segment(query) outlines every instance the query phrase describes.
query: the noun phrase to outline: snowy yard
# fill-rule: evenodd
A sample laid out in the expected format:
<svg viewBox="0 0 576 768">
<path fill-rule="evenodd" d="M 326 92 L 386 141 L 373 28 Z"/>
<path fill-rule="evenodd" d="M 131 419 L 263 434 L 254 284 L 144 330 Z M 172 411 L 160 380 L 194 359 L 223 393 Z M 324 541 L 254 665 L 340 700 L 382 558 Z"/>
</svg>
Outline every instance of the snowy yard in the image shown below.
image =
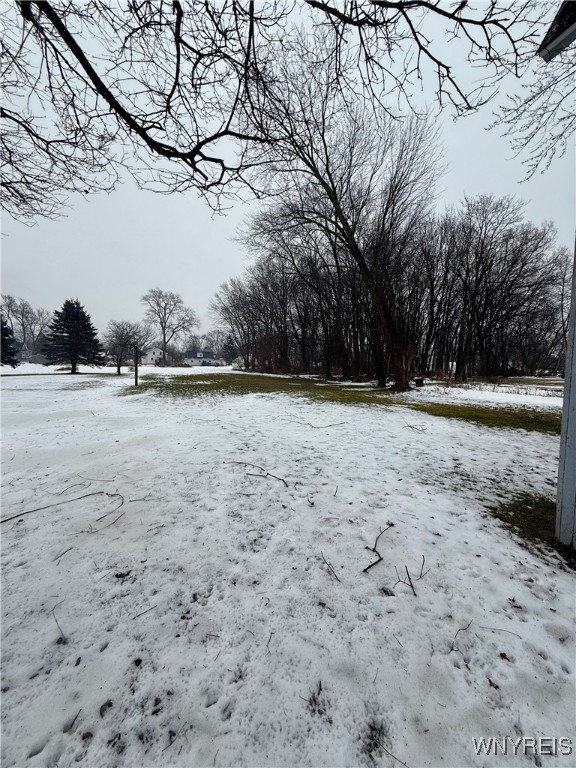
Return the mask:
<svg viewBox="0 0 576 768">
<path fill-rule="evenodd" d="M 554 495 L 559 444 L 557 435 L 477 426 L 396 406 L 356 406 L 307 400 L 284 394 L 160 398 L 149 392 L 119 397 L 131 378 L 98 373 L 81 376 L 2 376 L 2 513 L 2 535 L 2 766 L 346 766 L 418 766 L 573 765 L 574 756 L 475 756 L 472 738 L 572 737 L 575 711 L 574 576 L 556 555 L 538 557 L 526 549 L 485 510 L 520 491 Z M 477 397 L 496 406 L 504 401 L 558 409 L 561 398 L 483 391 Z M 408 394 L 408 399 L 465 397 L 432 389 Z M 189 375 L 205 377 L 215 371 L 193 368 Z"/>
</svg>

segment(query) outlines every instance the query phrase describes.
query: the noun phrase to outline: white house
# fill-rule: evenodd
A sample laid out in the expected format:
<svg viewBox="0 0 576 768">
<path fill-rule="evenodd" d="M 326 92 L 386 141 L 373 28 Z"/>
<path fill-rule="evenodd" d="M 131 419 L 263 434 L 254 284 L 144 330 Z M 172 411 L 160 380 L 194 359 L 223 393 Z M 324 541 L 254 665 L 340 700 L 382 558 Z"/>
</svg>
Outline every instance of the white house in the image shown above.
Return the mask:
<svg viewBox="0 0 576 768">
<path fill-rule="evenodd" d="M 212 351 L 204 349 L 206 350 L 188 350 L 184 355 L 184 362 L 191 366 L 226 366 L 226 359 L 214 357 Z"/>
<path fill-rule="evenodd" d="M 141 365 L 155 365 L 162 361 L 162 349 L 158 347 L 152 347 L 146 352 L 141 355 L 140 362 Z"/>
</svg>

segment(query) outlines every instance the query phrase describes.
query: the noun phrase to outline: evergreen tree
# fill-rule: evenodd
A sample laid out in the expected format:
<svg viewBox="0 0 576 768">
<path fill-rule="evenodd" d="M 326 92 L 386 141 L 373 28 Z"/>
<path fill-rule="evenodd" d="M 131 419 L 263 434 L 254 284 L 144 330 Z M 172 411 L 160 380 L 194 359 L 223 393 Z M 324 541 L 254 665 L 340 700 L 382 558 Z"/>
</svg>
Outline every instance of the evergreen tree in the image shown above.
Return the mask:
<svg viewBox="0 0 576 768">
<path fill-rule="evenodd" d="M 223 344 L 221 353 L 225 360 L 227 364 L 231 364 L 239 355 L 238 349 L 230 333 L 226 338 L 224 344 Z"/>
<path fill-rule="evenodd" d="M 1 318 L 1 365 L 9 365 L 14 368 L 19 364 L 16 358 L 16 349 L 14 345 L 14 337 L 12 329 L 8 324 L 3 315 Z"/>
<path fill-rule="evenodd" d="M 48 329 L 48 334 L 43 349 L 43 353 L 48 359 L 49 363 L 71 364 L 71 374 L 77 373 L 77 365 L 82 364 L 94 366 L 102 366 L 106 363 L 102 348 L 97 338 L 96 330 L 92 324 L 90 317 L 78 300 L 66 300 L 61 310 L 55 311 L 53 319 Z"/>
</svg>

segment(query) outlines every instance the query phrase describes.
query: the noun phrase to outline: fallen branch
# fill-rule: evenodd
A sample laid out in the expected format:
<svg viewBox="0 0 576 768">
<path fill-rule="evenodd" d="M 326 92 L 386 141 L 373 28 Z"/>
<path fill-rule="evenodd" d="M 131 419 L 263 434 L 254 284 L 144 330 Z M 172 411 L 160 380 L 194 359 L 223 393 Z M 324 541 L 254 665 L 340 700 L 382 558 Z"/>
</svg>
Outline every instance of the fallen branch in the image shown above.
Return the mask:
<svg viewBox="0 0 576 768">
<path fill-rule="evenodd" d="M 463 631 L 467 631 L 471 625 L 472 624 L 472 620 L 464 627 L 462 627 L 457 630 L 455 634 L 452 642 L 452 646 L 450 650 L 450 652 L 455 651 L 459 651 L 455 643 L 456 643 L 456 638 L 459 633 Z"/>
<path fill-rule="evenodd" d="M 417 597 L 412 580 L 409 573 L 407 566 L 405 566 L 405 570 L 407 575 L 407 579 L 401 579 L 399 575 L 396 566 L 395 569 L 397 577 L 397 582 L 393 585 L 393 589 L 397 584 L 402 583 L 406 585 L 406 586 L 410 586 L 415 597 Z"/>
<path fill-rule="evenodd" d="M 162 752 L 167 750 L 174 742 L 185 726 L 186 724 L 185 722 L 184 725 L 183 723 L 177 732 L 170 730 L 169 731 L 169 744 L 165 747 L 162 750 Z"/>
<path fill-rule="evenodd" d="M 403 418 L 406 427 L 407 427 L 413 430 L 421 433 L 427 431 L 427 426 L 425 425 L 410 424 L 404 419 Z"/>
<path fill-rule="evenodd" d="M 47 505 L 43 507 L 32 509 L 0 520 L 0 523 L 5 523 L 32 513 L 45 510 L 51 508 L 56 507 L 85 498 L 97 495 L 104 495 L 110 498 L 118 497 L 123 498 L 120 494 L 116 493 L 111 494 L 103 491 L 99 491 L 97 492 L 93 492 L 68 500 L 58 502 L 58 503 Z"/>
<path fill-rule="evenodd" d="M 97 522 L 102 520 L 112 514 L 123 506 L 124 502 L 124 497 L 120 494 L 115 494 L 113 495 L 119 496 L 121 500 L 119 505 L 115 508 L 109 512 L 96 519 Z"/>
<path fill-rule="evenodd" d="M 247 475 L 252 476 L 260 477 L 264 478 L 269 476 L 282 482 L 283 482 L 286 487 L 289 487 L 288 483 L 286 480 L 271 473 L 261 466 L 250 463 L 237 461 L 229 461 L 224 463 L 234 464 L 253 467 L 258 469 L 265 474 L 259 475 L 252 473 L 247 473 Z"/>
<path fill-rule="evenodd" d="M 421 567 L 420 574 L 415 580 L 417 581 L 423 578 L 430 570 L 430 568 L 428 569 L 424 572 L 425 558 L 423 554 L 422 559 L 422 563 Z"/>
<path fill-rule="evenodd" d="M 109 523 L 105 525 L 98 529 L 94 529 L 94 530 L 89 532 L 99 532 L 113 525 L 126 514 L 126 512 L 122 512 L 119 516 Z"/>
<path fill-rule="evenodd" d="M 109 479 L 97 478 L 88 478 L 82 475 L 78 474 L 77 476 L 85 480 L 88 480 L 92 482 L 115 482 L 116 478 Z"/>
<path fill-rule="evenodd" d="M 333 567 L 325 558 L 322 552 L 321 551 L 321 555 L 324 562 L 328 567 L 330 571 L 336 579 L 339 583 L 341 581 L 340 580 Z"/>
<path fill-rule="evenodd" d="M 521 639 L 522 639 L 521 635 L 518 634 L 509 630 L 497 628 L 482 626 L 480 624 L 480 628 L 483 629 L 493 631 L 505 632 L 513 635 Z"/>
<path fill-rule="evenodd" d="M 375 541 L 374 547 L 371 548 L 367 546 L 365 548 L 373 552 L 378 556 L 378 560 L 373 562 L 362 571 L 365 573 L 380 562 L 381 562 L 383 558 L 377 550 L 377 546 L 380 536 L 393 526 L 394 528 L 394 523 L 388 521 L 387 528 L 380 531 Z"/>
<path fill-rule="evenodd" d="M 148 609 L 130 618 L 133 620 L 143 615 L 156 608 L 157 606 L 156 604 Z"/>
<path fill-rule="evenodd" d="M 401 764 L 407 768 L 408 768 L 407 764 L 398 758 L 391 752 L 378 740 L 379 745 L 384 751 L 387 754 Z"/>
<path fill-rule="evenodd" d="M 55 613 L 55 609 L 65 601 L 62 600 L 54 606 L 51 612 L 55 621 L 61 636 L 61 642 L 65 644 L 67 644 L 67 640 L 57 619 Z"/>
<path fill-rule="evenodd" d="M 87 487 L 87 483 L 86 482 L 82 482 L 80 483 L 76 483 L 69 486 L 63 490 L 57 493 L 58 496 L 62 495 L 71 489 L 75 487 L 82 486 Z M 90 484 L 89 482 L 88 485 Z"/>
<path fill-rule="evenodd" d="M 63 730 L 63 734 L 71 731 L 77 720 L 82 710 L 82 708 L 80 708 L 80 709 L 69 725 L 66 725 Z"/>
<path fill-rule="evenodd" d="M 65 554 L 74 548 L 72 547 L 71 547 L 64 551 L 55 558 L 54 558 L 53 562 L 54 562 L 58 560 Z"/>
<path fill-rule="evenodd" d="M 91 523 L 87 530 L 82 530 L 76 533 L 70 535 L 79 535 L 83 533 L 91 534 L 100 532 L 109 527 L 113 525 L 126 514 L 126 510 L 117 517 L 109 523 L 99 528 L 94 528 Z"/>
</svg>

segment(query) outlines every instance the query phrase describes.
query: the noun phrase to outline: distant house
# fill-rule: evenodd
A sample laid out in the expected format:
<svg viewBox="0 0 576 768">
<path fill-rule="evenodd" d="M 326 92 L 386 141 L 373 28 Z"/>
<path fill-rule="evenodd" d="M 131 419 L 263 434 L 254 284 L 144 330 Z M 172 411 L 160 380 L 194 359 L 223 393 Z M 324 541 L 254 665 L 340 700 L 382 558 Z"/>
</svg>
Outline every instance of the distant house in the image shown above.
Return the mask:
<svg viewBox="0 0 576 768">
<path fill-rule="evenodd" d="M 214 356 L 212 351 L 207 349 L 201 350 L 192 349 L 184 353 L 184 361 L 187 365 L 194 366 L 222 366 L 226 365 L 225 359 L 216 357 Z"/>
<path fill-rule="evenodd" d="M 152 347 L 140 356 L 140 364 L 145 365 L 156 365 L 162 362 L 163 357 L 162 353 L 162 349 L 158 347 Z"/>
<path fill-rule="evenodd" d="M 26 343 L 20 341 L 14 340 L 13 345 L 16 355 L 16 359 L 21 362 L 30 362 L 32 355 Z"/>
<path fill-rule="evenodd" d="M 32 353 L 30 358 L 30 362 L 40 364 L 46 364 L 49 362 L 47 357 L 43 353 L 43 349 L 46 342 L 48 338 L 41 332 L 37 337 L 35 341 L 32 349 Z"/>
</svg>

